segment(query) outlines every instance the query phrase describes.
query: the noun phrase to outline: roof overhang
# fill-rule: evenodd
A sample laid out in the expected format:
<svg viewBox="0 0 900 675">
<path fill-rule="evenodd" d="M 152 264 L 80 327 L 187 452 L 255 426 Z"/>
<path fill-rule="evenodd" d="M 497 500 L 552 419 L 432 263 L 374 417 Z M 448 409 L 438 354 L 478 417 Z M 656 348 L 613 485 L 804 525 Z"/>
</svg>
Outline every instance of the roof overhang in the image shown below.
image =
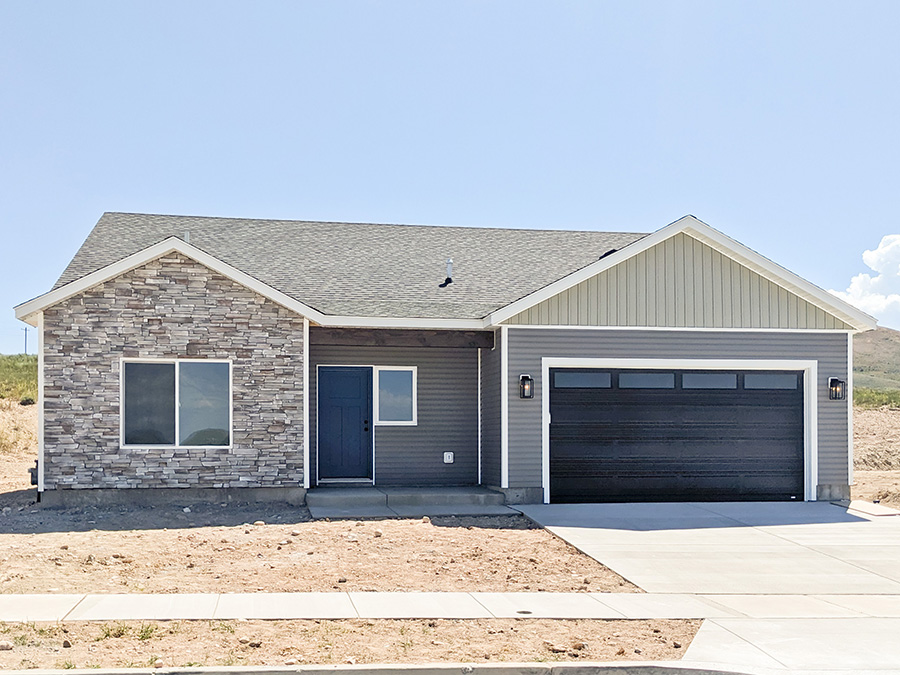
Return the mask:
<svg viewBox="0 0 900 675">
<path fill-rule="evenodd" d="M 876 328 L 878 320 L 766 258 L 692 216 L 688 215 L 653 233 L 541 289 L 489 314 L 484 321 L 484 327 L 497 326 L 515 315 L 643 252 L 679 233 L 683 233 L 695 238 L 767 279 L 842 320 L 858 331 L 866 331 Z"/>
<path fill-rule="evenodd" d="M 15 307 L 16 318 L 37 327 L 39 315 L 45 310 L 80 293 L 173 252 L 177 252 L 211 269 L 282 306 L 323 326 L 336 327 L 443 329 L 448 330 L 482 330 L 485 323 L 480 319 L 456 319 L 340 316 L 325 314 L 293 298 L 177 237 L 170 237 L 107 266 Z"/>
</svg>

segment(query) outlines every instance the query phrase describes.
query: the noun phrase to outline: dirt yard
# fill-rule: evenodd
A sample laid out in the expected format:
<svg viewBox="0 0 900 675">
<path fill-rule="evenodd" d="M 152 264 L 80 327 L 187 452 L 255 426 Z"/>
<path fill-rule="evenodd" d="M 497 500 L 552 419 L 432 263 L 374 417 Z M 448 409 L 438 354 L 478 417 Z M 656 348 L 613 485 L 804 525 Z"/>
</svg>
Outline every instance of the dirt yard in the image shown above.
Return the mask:
<svg viewBox="0 0 900 675">
<path fill-rule="evenodd" d="M 150 517 L 122 510 L 106 513 L 93 510 L 48 515 L 46 510 L 33 509 L 0 517 L 0 593 L 134 592 L 139 593 L 361 591 L 503 591 L 626 592 L 639 590 L 616 574 L 545 531 L 533 527 L 521 516 L 439 519 L 311 522 L 305 509 L 265 513 L 252 506 L 194 507 L 189 515 L 179 509 L 154 509 Z M 246 517 L 248 523 L 226 524 Z"/>
<path fill-rule="evenodd" d="M 527 661 L 679 660 L 699 628 L 700 621 L 604 621 L 586 620 L 496 619 L 492 620 L 427 620 L 405 621 L 369 620 L 213 622 L 208 621 L 36 624 L 0 624 L 0 645 L 4 641 L 13 648 L 0 651 L 0 669 L 122 667 L 173 667 L 326 664 Z"/>
<path fill-rule="evenodd" d="M 852 488 L 852 498 L 870 501 L 878 501 L 886 506 L 900 507 L 900 409 L 883 407 L 876 409 L 854 408 L 854 477 L 855 483 Z"/>
</svg>

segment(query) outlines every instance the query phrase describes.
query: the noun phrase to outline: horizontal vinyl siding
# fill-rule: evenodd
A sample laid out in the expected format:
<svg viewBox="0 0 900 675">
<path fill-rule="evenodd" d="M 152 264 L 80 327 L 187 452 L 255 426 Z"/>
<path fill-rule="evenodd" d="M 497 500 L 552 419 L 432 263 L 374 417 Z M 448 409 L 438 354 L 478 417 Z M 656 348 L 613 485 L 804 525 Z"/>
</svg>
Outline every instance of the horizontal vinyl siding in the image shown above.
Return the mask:
<svg viewBox="0 0 900 675">
<path fill-rule="evenodd" d="M 541 357 L 692 359 L 798 359 L 818 361 L 818 380 L 816 387 L 818 406 L 818 484 L 848 484 L 848 400 L 830 401 L 827 392 L 827 379 L 832 376 L 848 380 L 847 339 L 846 333 L 737 333 L 733 332 L 546 329 L 511 328 L 508 332 L 509 348 L 508 394 L 509 398 L 510 487 L 540 487 L 542 474 L 541 437 L 541 398 L 544 394 L 541 372 Z M 529 401 L 518 398 L 517 375 L 526 371 L 535 377 L 535 398 Z"/>
<path fill-rule="evenodd" d="M 745 267 L 689 235 L 680 233 L 655 246 L 516 315 L 505 323 L 513 325 L 627 326 L 734 328 L 834 329 L 845 330 L 853 328 L 839 319 Z"/>
<path fill-rule="evenodd" d="M 486 485 L 499 486 L 501 479 L 501 449 L 500 428 L 501 422 L 500 349 L 500 331 L 496 332 L 495 339 L 495 349 L 482 351 L 482 482 Z"/>
<path fill-rule="evenodd" d="M 314 485 L 316 474 L 316 409 L 317 393 L 316 370 L 318 365 L 417 366 L 417 426 L 375 426 L 375 482 L 381 486 L 456 486 L 477 484 L 477 348 L 429 348 L 359 347 L 310 345 L 310 380 L 311 478 Z M 444 451 L 455 452 L 454 464 L 443 464 Z"/>
</svg>

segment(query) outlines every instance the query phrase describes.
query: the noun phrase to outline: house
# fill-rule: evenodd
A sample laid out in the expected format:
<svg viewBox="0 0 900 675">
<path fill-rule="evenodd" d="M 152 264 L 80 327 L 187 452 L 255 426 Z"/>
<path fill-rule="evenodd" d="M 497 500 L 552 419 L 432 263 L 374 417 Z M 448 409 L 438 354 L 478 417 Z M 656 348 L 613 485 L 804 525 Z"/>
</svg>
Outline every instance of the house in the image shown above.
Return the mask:
<svg viewBox="0 0 900 675">
<path fill-rule="evenodd" d="M 484 486 L 502 491 L 509 503 L 545 502 L 788 499 L 805 500 L 847 498 L 852 480 L 851 345 L 853 333 L 875 328 L 872 318 L 689 215 L 651 234 L 303 222 L 105 213 L 51 291 L 16 307 L 16 316 L 39 329 L 40 402 L 39 494 L 48 503 L 174 495 L 302 500 L 306 491 L 323 485 Z"/>
</svg>

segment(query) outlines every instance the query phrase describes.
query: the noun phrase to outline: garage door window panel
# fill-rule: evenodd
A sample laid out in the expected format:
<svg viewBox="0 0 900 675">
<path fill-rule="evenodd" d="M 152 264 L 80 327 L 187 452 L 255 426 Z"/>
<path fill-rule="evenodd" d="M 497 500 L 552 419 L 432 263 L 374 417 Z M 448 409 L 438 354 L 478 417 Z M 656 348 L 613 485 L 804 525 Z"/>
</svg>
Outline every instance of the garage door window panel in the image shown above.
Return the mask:
<svg viewBox="0 0 900 675">
<path fill-rule="evenodd" d="M 744 389 L 751 390 L 756 389 L 795 390 L 798 388 L 798 376 L 794 373 L 748 373 L 744 375 Z"/>
<path fill-rule="evenodd" d="M 684 373 L 682 376 L 682 389 L 712 389 L 737 390 L 737 373 L 729 373 L 704 372 L 706 373 Z"/>
<path fill-rule="evenodd" d="M 612 387 L 612 376 L 610 372 L 557 371 L 554 376 L 554 384 L 556 388 L 596 388 L 607 389 Z"/>
<path fill-rule="evenodd" d="M 675 374 L 672 372 L 620 372 L 618 376 L 618 385 L 620 389 L 675 389 Z"/>
</svg>

